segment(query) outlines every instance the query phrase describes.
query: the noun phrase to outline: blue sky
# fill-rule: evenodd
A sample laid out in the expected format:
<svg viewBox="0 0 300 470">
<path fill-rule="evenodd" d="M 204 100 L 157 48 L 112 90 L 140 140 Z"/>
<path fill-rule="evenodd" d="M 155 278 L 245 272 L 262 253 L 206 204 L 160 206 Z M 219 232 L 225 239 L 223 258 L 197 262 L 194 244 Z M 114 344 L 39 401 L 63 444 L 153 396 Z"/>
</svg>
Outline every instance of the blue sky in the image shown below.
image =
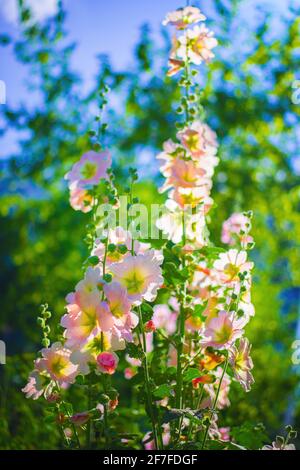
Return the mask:
<svg viewBox="0 0 300 470">
<path fill-rule="evenodd" d="M 145 21 L 150 25 L 154 35 L 158 36 L 162 20 L 167 12 L 185 5 L 185 0 L 62 0 L 67 12 L 66 28 L 69 34 L 69 41 L 78 43 L 73 59 L 73 67 L 84 79 L 84 89 L 89 89 L 93 82 L 97 65 L 96 55 L 100 53 L 108 53 L 115 68 L 125 68 L 131 64 L 133 48 L 139 35 L 140 27 Z M 0 48 L 0 79 L 6 83 L 7 93 L 7 103 L 14 106 L 21 102 L 34 103 L 34 96 L 29 94 L 25 86 L 27 70 L 25 66 L 16 62 L 11 46 L 4 48 Z M 17 37 L 20 31 L 17 22 L 12 21 L 17 0 L 0 0 L 0 33 L 9 33 Z M 284 14 L 286 5 L 288 0 L 282 0 L 278 3 L 273 0 L 243 0 L 242 5 L 242 14 L 247 19 L 239 28 L 251 27 L 251 21 L 255 22 L 254 6 L 258 4 L 267 4 L 278 12 L 280 16 Z M 2 143 L 0 150 L 0 157 L 6 155 L 15 148 L 15 137 L 9 134 Z M 57 0 L 24 0 L 38 7 L 40 16 L 50 6 L 50 11 Z M 213 1 L 203 0 L 200 3 L 204 12 L 209 17 L 209 11 L 213 5 Z M 199 3 L 195 1 L 190 3 Z"/>
</svg>

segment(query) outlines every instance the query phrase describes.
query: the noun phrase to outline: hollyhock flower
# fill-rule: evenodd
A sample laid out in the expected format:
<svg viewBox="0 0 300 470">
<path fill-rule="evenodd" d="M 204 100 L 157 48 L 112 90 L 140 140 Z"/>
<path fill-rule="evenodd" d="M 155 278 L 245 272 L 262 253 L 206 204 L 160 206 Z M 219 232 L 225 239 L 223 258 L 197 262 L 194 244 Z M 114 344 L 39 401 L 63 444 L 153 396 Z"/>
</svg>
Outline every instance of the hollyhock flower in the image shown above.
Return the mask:
<svg viewBox="0 0 300 470">
<path fill-rule="evenodd" d="M 193 315 L 187 318 L 185 322 L 185 326 L 187 331 L 192 332 L 198 331 L 200 330 L 203 323 L 201 319 L 197 316 L 193 316 Z"/>
<path fill-rule="evenodd" d="M 44 348 L 41 350 L 42 358 L 40 358 L 35 361 L 35 365 L 36 369 L 40 372 L 47 372 L 54 381 L 58 382 L 61 386 L 65 386 L 74 382 L 75 379 L 78 374 L 78 366 L 72 363 L 70 359 L 71 351 L 58 342 L 52 344 L 51 348 Z"/>
<path fill-rule="evenodd" d="M 197 160 L 201 159 L 205 160 L 205 157 L 211 157 L 216 154 L 218 145 L 217 138 L 215 133 L 208 125 L 203 123 L 200 121 L 194 121 L 191 125 L 178 132 L 177 136 L 181 143 L 191 154 L 193 158 Z M 218 159 L 212 159 L 212 166 L 214 166 L 218 163 Z"/>
<path fill-rule="evenodd" d="M 187 7 L 178 9 L 174 11 L 167 14 L 165 20 L 161 23 L 165 26 L 169 24 L 176 27 L 176 29 L 180 30 L 184 29 L 189 25 L 197 23 L 201 21 L 205 21 L 206 18 L 197 7 L 188 6 Z"/>
<path fill-rule="evenodd" d="M 272 442 L 272 445 L 267 445 L 263 446 L 261 450 L 296 450 L 295 445 L 293 444 L 285 444 L 281 442 L 277 441 Z"/>
<path fill-rule="evenodd" d="M 101 352 L 97 357 L 97 365 L 100 371 L 100 372 L 105 373 L 110 375 L 114 374 L 118 364 L 119 360 L 118 356 L 114 353 L 112 352 Z"/>
<path fill-rule="evenodd" d="M 172 335 L 176 331 L 177 313 L 171 310 L 168 305 L 162 304 L 156 304 L 153 309 L 153 315 L 152 320 L 157 330 L 158 329 L 164 329 L 168 335 Z"/>
<path fill-rule="evenodd" d="M 200 364 L 201 368 L 209 371 L 214 369 L 225 361 L 225 356 L 208 351 L 205 351 L 205 353 L 204 357 L 200 360 Z"/>
<path fill-rule="evenodd" d="M 65 329 L 64 335 L 67 339 L 66 344 L 69 348 L 80 347 L 87 343 L 100 334 L 101 330 L 106 332 L 114 327 L 115 321 L 107 303 L 104 301 L 95 305 L 93 302 L 85 302 L 84 309 L 78 312 L 72 312 L 64 315 L 61 319 L 61 324 Z"/>
<path fill-rule="evenodd" d="M 174 157 L 173 159 L 166 163 L 166 165 L 161 168 L 161 173 L 165 176 L 166 180 L 163 186 L 160 190 L 161 193 L 168 189 L 174 187 L 193 188 L 197 186 L 206 185 L 204 184 L 208 183 L 206 176 L 206 170 L 202 168 L 196 166 L 194 162 L 190 160 L 185 161 L 179 157 Z"/>
<path fill-rule="evenodd" d="M 223 371 L 220 366 L 214 373 L 217 379 L 214 384 L 208 384 L 204 385 L 204 388 L 208 394 L 208 396 L 201 404 L 201 408 L 211 408 L 216 396 L 216 393 Z M 228 397 L 230 389 L 231 379 L 229 375 L 225 373 L 222 380 L 217 403 L 216 408 L 221 410 L 231 405 Z"/>
<path fill-rule="evenodd" d="M 208 30 L 205 25 L 202 24 L 186 31 L 183 35 L 178 38 L 180 45 L 177 51 L 178 57 L 184 60 L 189 59 L 193 64 L 199 65 L 202 61 L 209 62 L 214 56 L 212 49 L 217 46 L 218 42 L 216 38 L 214 37 L 214 33 Z"/>
<path fill-rule="evenodd" d="M 223 427 L 219 428 L 220 435 L 220 439 L 225 442 L 229 442 L 230 440 L 230 427 Z"/>
<path fill-rule="evenodd" d="M 132 368 L 128 368 L 130 367 L 126 368 L 125 367 L 124 374 L 125 379 L 129 380 L 133 378 L 137 373 L 137 371 Z"/>
<path fill-rule="evenodd" d="M 76 413 L 70 417 L 70 421 L 77 426 L 81 426 L 85 424 L 89 421 L 90 417 L 90 416 L 89 412 L 85 411 L 85 412 Z"/>
<path fill-rule="evenodd" d="M 71 362 L 76 365 L 78 366 L 78 374 L 85 375 L 89 374 L 90 370 L 89 365 L 90 362 L 93 362 L 93 357 L 90 351 L 89 351 L 76 350 L 71 353 L 70 358 Z"/>
<path fill-rule="evenodd" d="M 214 382 L 215 380 L 213 376 L 207 374 L 193 379 L 192 380 L 192 385 L 194 389 L 198 389 L 200 384 L 209 384 Z"/>
<path fill-rule="evenodd" d="M 126 288 L 122 287 L 121 284 L 115 281 L 110 282 L 112 283 L 105 284 L 103 288 L 109 307 L 110 311 L 112 315 L 118 318 L 122 318 L 130 313 L 132 303 L 128 298 L 128 296 Z"/>
<path fill-rule="evenodd" d="M 247 252 L 243 251 L 239 251 L 235 249 L 230 249 L 228 252 L 219 254 L 219 258 L 214 263 L 213 267 L 219 272 L 221 280 L 226 283 L 230 283 L 235 281 L 239 281 L 239 273 L 245 272 L 249 272 L 253 266 L 253 262 L 247 262 Z"/>
<path fill-rule="evenodd" d="M 113 264 L 110 268 L 115 280 L 127 289 L 128 297 L 133 303 L 141 303 L 142 299 L 149 301 L 153 301 L 156 297 L 157 289 L 162 285 L 163 281 L 161 270 L 162 257 L 157 255 L 154 250 L 150 250 L 144 253 L 141 253 L 135 256 L 129 255 L 120 263 Z"/>
<path fill-rule="evenodd" d="M 206 185 L 200 186 L 202 187 L 188 188 L 178 187 L 170 192 L 169 197 L 175 201 L 183 210 L 187 207 L 191 207 L 194 208 L 198 206 L 202 205 L 203 212 L 206 214 L 209 210 L 213 204 L 213 200 L 208 195 L 209 191 L 209 187 Z"/>
<path fill-rule="evenodd" d="M 132 236 L 130 232 L 123 229 L 123 228 L 119 226 L 114 229 L 108 230 L 107 234 L 108 240 L 108 244 L 116 245 L 116 249 L 112 252 L 108 251 L 106 254 L 106 266 L 109 270 L 109 266 L 113 263 L 119 262 L 125 258 L 130 252 L 133 247 L 135 254 L 143 253 L 150 248 L 150 244 L 141 242 L 137 240 L 132 240 Z M 105 245 L 101 239 L 96 239 L 94 247 L 92 251 L 92 255 L 97 256 L 102 262 L 106 250 Z"/>
<path fill-rule="evenodd" d="M 70 189 L 75 188 L 73 187 L 79 188 L 86 189 L 98 184 L 102 178 L 107 178 L 107 170 L 111 165 L 111 156 L 109 152 L 105 151 L 98 153 L 93 151 L 89 151 L 83 155 L 79 161 L 73 165 L 72 169 L 65 175 L 65 179 L 68 180 Z"/>
<path fill-rule="evenodd" d="M 211 319 L 206 326 L 203 333 L 203 338 L 201 341 L 202 346 L 209 346 L 213 347 L 217 349 L 223 349 L 228 347 L 232 345 L 236 339 L 241 337 L 244 331 L 242 328 L 245 324 L 245 319 L 237 319 L 234 314 L 224 311 L 220 311 L 217 317 Z"/>
<path fill-rule="evenodd" d="M 64 434 L 67 439 L 71 439 L 73 435 L 73 431 L 69 428 L 64 428 L 64 431 L 63 429 Z"/>
<path fill-rule="evenodd" d="M 75 288 L 75 298 L 67 297 L 67 300 L 73 300 L 78 304 L 80 308 L 84 308 L 84 306 L 91 304 L 96 304 L 100 302 L 100 296 L 99 287 L 101 284 L 101 277 L 100 270 L 97 268 L 88 267 L 85 273 L 84 279 L 77 284 Z"/>
<path fill-rule="evenodd" d="M 152 433 L 149 432 L 144 436 L 143 441 L 145 450 L 156 450 L 154 440 L 151 439 Z M 170 432 L 170 428 L 169 424 L 163 424 L 162 427 L 163 428 L 162 437 L 163 444 L 164 446 L 168 446 L 171 437 Z"/>
<path fill-rule="evenodd" d="M 250 391 L 251 386 L 254 382 L 253 376 L 250 371 L 253 367 L 253 363 L 250 356 L 251 346 L 247 338 L 241 338 L 240 342 L 238 347 L 234 346 L 231 347 L 229 355 L 229 362 L 232 368 L 236 379 L 242 386 L 246 392 Z"/>
<path fill-rule="evenodd" d="M 156 226 L 174 243 L 181 243 L 183 236 L 183 211 L 175 201 L 168 199 L 165 204 L 166 209 L 166 213 L 161 216 L 156 222 Z M 199 246 L 203 246 L 205 243 L 204 237 L 205 219 L 203 212 L 188 213 L 193 211 L 185 211 L 184 215 L 185 229 L 185 237 L 188 242 L 193 242 Z"/>
<path fill-rule="evenodd" d="M 45 388 L 45 379 L 40 375 L 38 371 L 34 370 L 34 372 L 33 370 L 29 376 L 28 381 L 28 382 L 24 388 L 22 388 L 22 392 L 26 394 L 26 398 L 33 398 L 31 399 L 36 400 L 42 395 L 43 395 Z"/>
<path fill-rule="evenodd" d="M 250 229 L 250 223 L 249 218 L 242 213 L 234 213 L 223 223 L 221 241 L 226 244 L 233 245 L 236 243 L 237 239 L 241 241 L 244 247 L 248 243 L 253 243 L 253 239 L 248 233 Z"/>
<path fill-rule="evenodd" d="M 92 210 L 93 200 L 92 196 L 89 194 L 87 190 L 75 187 L 70 190 L 70 204 L 73 209 L 78 211 L 78 210 L 83 212 L 86 213 L 91 211 Z"/>
</svg>

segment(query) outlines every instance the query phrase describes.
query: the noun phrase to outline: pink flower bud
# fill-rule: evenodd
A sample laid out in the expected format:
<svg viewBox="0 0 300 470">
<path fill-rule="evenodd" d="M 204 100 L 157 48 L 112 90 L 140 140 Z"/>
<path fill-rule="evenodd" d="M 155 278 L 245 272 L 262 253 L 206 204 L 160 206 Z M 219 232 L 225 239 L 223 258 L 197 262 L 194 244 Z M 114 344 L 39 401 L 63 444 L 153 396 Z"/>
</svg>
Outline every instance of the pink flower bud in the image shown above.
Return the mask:
<svg viewBox="0 0 300 470">
<path fill-rule="evenodd" d="M 112 375 L 115 371 L 117 367 L 119 359 L 117 355 L 115 353 L 111 352 L 101 352 L 97 357 L 97 364 L 99 369 L 102 373 L 106 373 L 110 375 Z"/>
<path fill-rule="evenodd" d="M 144 328 L 146 333 L 154 332 L 156 329 L 156 327 L 153 321 L 151 320 L 149 320 L 145 325 L 145 327 Z"/>
<path fill-rule="evenodd" d="M 80 412 L 82 413 L 77 413 L 70 417 L 70 421 L 74 424 L 78 426 L 84 425 L 88 420 L 89 420 L 90 416 L 88 412 Z"/>
</svg>

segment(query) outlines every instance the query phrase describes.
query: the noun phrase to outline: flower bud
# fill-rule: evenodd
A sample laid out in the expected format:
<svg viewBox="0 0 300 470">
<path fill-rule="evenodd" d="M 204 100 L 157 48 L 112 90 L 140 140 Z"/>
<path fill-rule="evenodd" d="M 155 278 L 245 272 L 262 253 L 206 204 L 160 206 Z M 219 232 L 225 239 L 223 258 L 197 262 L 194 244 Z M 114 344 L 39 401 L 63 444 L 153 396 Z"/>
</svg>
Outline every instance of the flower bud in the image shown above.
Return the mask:
<svg viewBox="0 0 300 470">
<path fill-rule="evenodd" d="M 156 327 L 153 321 L 151 320 L 150 320 L 145 324 L 144 329 L 146 333 L 148 333 L 156 331 Z"/>
</svg>

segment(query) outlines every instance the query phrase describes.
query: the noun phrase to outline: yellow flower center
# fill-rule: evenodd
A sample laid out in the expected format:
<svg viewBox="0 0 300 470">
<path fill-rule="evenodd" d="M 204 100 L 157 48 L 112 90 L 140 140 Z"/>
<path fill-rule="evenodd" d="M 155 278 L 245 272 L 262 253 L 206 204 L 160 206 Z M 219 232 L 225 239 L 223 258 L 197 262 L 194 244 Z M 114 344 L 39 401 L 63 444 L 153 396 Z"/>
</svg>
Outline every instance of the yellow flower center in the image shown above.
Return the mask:
<svg viewBox="0 0 300 470">
<path fill-rule="evenodd" d="M 232 330 L 230 326 L 226 324 L 224 324 L 220 330 L 216 331 L 215 336 L 216 342 L 222 344 L 226 343 L 231 337 L 232 333 Z"/>
<path fill-rule="evenodd" d="M 65 357 L 61 356 L 55 356 L 52 360 L 52 362 L 50 366 L 53 373 L 58 377 L 62 377 L 64 376 L 64 372 L 68 365 L 68 361 Z"/>
<path fill-rule="evenodd" d="M 192 132 L 186 139 L 186 144 L 188 148 L 189 148 L 191 152 L 197 151 L 199 146 L 199 136 L 197 132 Z"/>
<path fill-rule="evenodd" d="M 101 334 L 96 337 L 88 344 L 87 349 L 88 350 L 93 354 L 97 355 L 103 351 L 106 351 L 110 349 L 110 342 L 108 337 L 106 333 L 102 332 Z"/>
<path fill-rule="evenodd" d="M 224 268 L 224 273 L 232 280 L 236 279 L 239 272 L 240 271 L 239 266 L 236 265 L 231 263 L 228 263 Z"/>
<path fill-rule="evenodd" d="M 127 289 L 128 293 L 131 294 L 142 293 L 143 291 L 144 286 L 145 282 L 145 276 L 143 272 L 142 271 L 135 268 L 131 272 L 127 273 L 127 276 L 123 278 L 123 284 Z"/>
<path fill-rule="evenodd" d="M 88 161 L 88 162 L 85 163 L 81 170 L 81 174 L 84 179 L 90 179 L 94 177 L 97 171 L 97 165 L 94 163 Z"/>
<path fill-rule="evenodd" d="M 91 310 L 88 309 L 82 312 L 83 313 L 82 318 L 82 322 L 81 327 L 85 334 L 87 334 L 91 333 L 93 329 L 97 326 L 97 317 L 96 312 L 94 308 L 89 309 Z"/>
</svg>

